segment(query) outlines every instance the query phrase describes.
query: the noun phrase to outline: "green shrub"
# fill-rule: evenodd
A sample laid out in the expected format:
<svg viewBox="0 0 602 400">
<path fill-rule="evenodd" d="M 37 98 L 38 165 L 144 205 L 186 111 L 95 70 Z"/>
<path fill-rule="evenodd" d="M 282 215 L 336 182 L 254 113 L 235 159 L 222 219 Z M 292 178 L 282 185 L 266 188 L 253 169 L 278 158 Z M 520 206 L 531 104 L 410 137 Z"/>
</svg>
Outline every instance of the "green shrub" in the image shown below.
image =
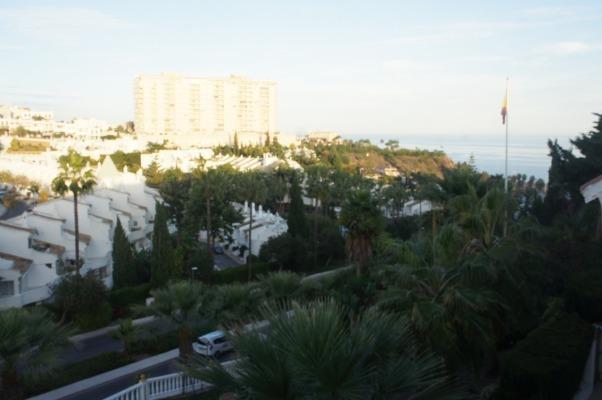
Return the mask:
<svg viewBox="0 0 602 400">
<path fill-rule="evenodd" d="M 66 365 L 56 369 L 53 373 L 35 379 L 29 375 L 24 378 L 25 394 L 29 396 L 47 392 L 55 389 L 99 374 L 123 366 L 132 362 L 131 358 L 123 353 L 110 352 L 79 362 Z"/>
<path fill-rule="evenodd" d="M 159 354 L 173 349 L 178 347 L 178 332 L 174 330 L 160 334 L 152 335 L 146 338 L 136 340 L 132 343 L 131 350 L 131 354 Z"/>
<path fill-rule="evenodd" d="M 214 273 L 213 266 L 214 268 L 214 258 L 212 253 L 204 246 L 200 246 L 195 248 L 191 251 L 187 261 L 187 270 L 191 272 L 193 267 L 197 269 L 192 275 L 193 279 L 199 279 L 210 284 Z"/>
<path fill-rule="evenodd" d="M 120 318 L 128 314 L 128 310 L 129 306 L 137 304 L 144 304 L 146 299 L 149 295 L 151 287 L 151 283 L 145 283 L 140 285 L 120 288 L 111 290 L 109 294 L 109 300 L 113 309 L 114 316 Z"/>
<path fill-rule="evenodd" d="M 84 276 L 74 274 L 65 276 L 59 283 L 52 288 L 53 295 L 52 302 L 47 304 L 48 309 L 55 313 L 59 319 L 66 318 L 67 321 L 73 321 L 76 326 L 82 331 L 87 331 L 106 326 L 110 323 L 112 316 L 112 310 L 111 306 L 108 302 L 108 292 L 105 285 L 99 278 L 89 273 Z"/>
<path fill-rule="evenodd" d="M 500 400 L 521 399 L 535 399 L 564 400 L 572 398 L 578 388 L 591 345 L 593 334 L 593 328 L 587 323 L 575 315 L 564 314 L 555 319 L 546 322 L 534 330 L 511 350 L 502 357 L 502 371 L 500 385 L 496 398 Z"/>
<path fill-rule="evenodd" d="M 77 314 L 74 319 L 75 323 L 81 331 L 85 332 L 95 330 L 107 326 L 111 322 L 113 313 L 111 305 L 108 302 L 104 301 L 95 310 L 83 311 Z"/>
<path fill-rule="evenodd" d="M 602 321 L 602 269 L 593 269 L 591 270 L 581 271 L 572 275 L 569 279 L 567 287 L 566 300 L 567 309 L 578 313 L 581 317 L 590 322 Z"/>
<path fill-rule="evenodd" d="M 225 284 L 237 282 L 244 282 L 248 281 L 249 275 L 249 270 L 247 265 L 240 265 L 240 266 L 229 268 L 215 273 L 213 277 L 213 283 L 218 284 Z M 272 264 L 264 262 L 255 262 L 251 264 L 251 279 L 254 280 L 260 275 L 265 274 L 276 269 L 276 266 Z"/>
</svg>

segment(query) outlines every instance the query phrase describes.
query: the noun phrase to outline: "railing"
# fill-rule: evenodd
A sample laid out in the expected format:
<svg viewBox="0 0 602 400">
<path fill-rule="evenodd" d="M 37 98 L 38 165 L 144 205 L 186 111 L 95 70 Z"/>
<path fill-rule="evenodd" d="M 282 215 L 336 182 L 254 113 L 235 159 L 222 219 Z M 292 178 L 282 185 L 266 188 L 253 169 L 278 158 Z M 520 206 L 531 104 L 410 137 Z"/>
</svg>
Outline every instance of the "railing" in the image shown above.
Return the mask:
<svg viewBox="0 0 602 400">
<path fill-rule="evenodd" d="M 147 379 L 142 378 L 139 383 L 102 400 L 153 400 L 164 399 L 185 394 L 200 393 L 209 391 L 214 386 L 208 383 L 179 372 Z M 222 363 L 223 367 L 232 374 L 236 374 L 234 367 L 235 367 L 237 360 L 231 360 Z"/>
<path fill-rule="evenodd" d="M 157 400 L 186 394 L 207 392 L 212 386 L 212 385 L 186 375 L 182 373 L 175 373 L 147 379 L 142 379 L 139 383 L 111 396 L 103 400 Z"/>
</svg>

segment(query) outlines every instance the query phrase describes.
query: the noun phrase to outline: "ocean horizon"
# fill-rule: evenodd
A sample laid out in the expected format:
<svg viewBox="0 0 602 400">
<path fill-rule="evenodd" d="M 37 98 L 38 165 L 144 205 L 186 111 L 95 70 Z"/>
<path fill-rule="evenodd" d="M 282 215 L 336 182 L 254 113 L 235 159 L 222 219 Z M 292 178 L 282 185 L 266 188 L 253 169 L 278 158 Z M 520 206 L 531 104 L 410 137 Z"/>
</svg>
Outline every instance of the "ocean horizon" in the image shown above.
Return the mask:
<svg viewBox="0 0 602 400">
<path fill-rule="evenodd" d="M 343 138 L 356 140 L 369 138 L 374 145 L 383 145 L 388 140 L 398 140 L 401 148 L 414 149 L 439 150 L 444 152 L 455 162 L 468 162 L 472 156 L 478 169 L 491 174 L 504 174 L 505 142 L 504 135 L 497 136 L 485 135 L 481 136 L 467 135 L 384 135 L 377 137 L 370 135 L 343 135 Z M 548 138 L 542 135 L 516 135 L 509 136 L 508 157 L 508 169 L 510 175 L 523 174 L 540 178 L 547 181 L 550 163 L 549 150 L 547 144 Z M 569 139 L 577 135 L 558 137 L 559 143 L 566 148 L 570 145 Z"/>
</svg>

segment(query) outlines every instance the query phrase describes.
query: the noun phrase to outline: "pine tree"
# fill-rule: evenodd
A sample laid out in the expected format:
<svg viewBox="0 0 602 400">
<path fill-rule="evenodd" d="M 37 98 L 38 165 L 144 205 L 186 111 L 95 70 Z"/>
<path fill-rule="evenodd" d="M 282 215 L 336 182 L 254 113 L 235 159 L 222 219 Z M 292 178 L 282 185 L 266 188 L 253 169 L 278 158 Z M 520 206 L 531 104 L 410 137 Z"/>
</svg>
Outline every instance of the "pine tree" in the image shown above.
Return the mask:
<svg viewBox="0 0 602 400">
<path fill-rule="evenodd" d="M 112 253 L 113 257 L 113 285 L 117 288 L 128 286 L 136 283 L 136 270 L 131 246 L 124 231 L 119 218 L 117 218 L 117 224 L 114 231 L 113 242 L 113 249 Z"/>
<path fill-rule="evenodd" d="M 293 174 L 289 193 L 290 199 L 290 205 L 288 217 L 288 233 L 294 237 L 307 237 L 308 233 L 308 225 L 305 213 L 301 190 L 298 180 L 297 174 Z"/>
<path fill-rule="evenodd" d="M 172 245 L 171 237 L 168 230 L 167 223 L 167 212 L 163 205 L 156 203 L 156 213 L 155 217 L 152 241 L 151 266 L 151 284 L 156 287 L 164 285 L 172 276 L 172 265 L 174 261 L 174 252 Z"/>
</svg>

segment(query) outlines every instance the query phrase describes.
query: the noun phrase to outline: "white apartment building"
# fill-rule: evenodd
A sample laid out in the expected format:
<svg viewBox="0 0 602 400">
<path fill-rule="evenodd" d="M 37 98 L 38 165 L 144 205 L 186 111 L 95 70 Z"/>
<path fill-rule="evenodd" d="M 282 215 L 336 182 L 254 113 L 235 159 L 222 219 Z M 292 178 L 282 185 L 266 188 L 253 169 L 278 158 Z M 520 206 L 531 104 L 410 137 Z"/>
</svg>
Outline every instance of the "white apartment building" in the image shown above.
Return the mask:
<svg viewBox="0 0 602 400">
<path fill-rule="evenodd" d="M 204 168 L 209 169 L 213 169 L 225 165 L 229 165 L 239 171 L 261 171 L 268 172 L 276 169 L 280 167 L 288 167 L 297 170 L 302 170 L 301 165 L 295 161 L 289 158 L 281 159 L 270 154 L 265 154 L 260 157 L 228 156 L 219 154 L 214 154 L 211 149 L 194 149 L 190 150 L 161 150 L 155 153 L 141 154 L 141 164 L 142 168 L 146 169 L 155 161 L 161 169 L 178 168 L 185 172 L 189 172 L 200 166 L 198 161 L 202 158 L 204 162 Z"/>
<path fill-rule="evenodd" d="M 247 249 L 249 237 L 249 227 L 250 211 L 248 201 L 243 204 L 237 203 L 233 203 L 234 207 L 240 212 L 243 217 L 243 221 L 233 225 L 232 241 L 224 240 L 219 243 L 228 248 L 228 250 L 233 256 L 238 257 L 241 262 L 245 262 L 249 254 L 258 255 L 263 244 L 267 242 L 270 238 L 275 237 L 287 232 L 288 228 L 287 221 L 276 213 L 265 211 L 261 205 L 257 206 L 253 203 L 250 204 L 253 209 L 252 249 Z M 200 231 L 200 239 L 206 239 L 206 231 Z M 246 249 L 240 258 L 240 249 Z"/>
<path fill-rule="evenodd" d="M 0 128 L 3 128 L 13 130 L 20 126 L 28 130 L 46 133 L 53 131 L 54 127 L 53 113 L 48 111 L 34 111 L 28 108 L 0 105 Z"/>
<path fill-rule="evenodd" d="M 62 132 L 69 136 L 73 136 L 75 138 L 98 138 L 108 134 L 109 124 L 105 121 L 92 118 L 75 118 L 72 120 L 55 122 L 54 132 Z"/>
<path fill-rule="evenodd" d="M 261 81 L 233 75 L 225 78 L 213 78 L 191 77 L 164 73 L 159 75 L 143 75 L 136 78 L 134 84 L 135 114 L 135 124 L 137 133 L 156 135 L 191 135 L 195 136 L 232 135 L 236 132 L 243 133 L 273 133 L 277 131 L 276 108 L 276 82 Z"/>
<path fill-rule="evenodd" d="M 75 259 L 73 202 L 71 198 L 58 198 L 38 205 L 31 211 L 14 218 L 0 222 L 0 309 L 19 307 L 48 299 L 51 294 L 51 288 L 68 270 L 73 268 Z M 112 287 L 112 245 L 114 229 L 119 218 L 128 239 L 137 249 L 150 248 L 155 215 L 155 203 L 160 197 L 155 190 L 145 186 L 143 174 L 117 170 L 110 157 L 106 158 L 96 171 L 98 184 L 93 193 L 81 197 L 78 202 L 80 250 L 80 256 L 83 262 L 81 274 L 91 273 L 101 278 L 108 287 Z"/>
<path fill-rule="evenodd" d="M 20 127 L 30 131 L 39 132 L 43 134 L 60 133 L 75 137 L 97 138 L 107 134 L 109 127 L 108 123 L 104 121 L 91 118 L 77 118 L 67 121 L 55 121 L 53 113 L 49 111 L 36 111 L 28 108 L 0 105 L 0 127 L 12 131 Z"/>
</svg>

